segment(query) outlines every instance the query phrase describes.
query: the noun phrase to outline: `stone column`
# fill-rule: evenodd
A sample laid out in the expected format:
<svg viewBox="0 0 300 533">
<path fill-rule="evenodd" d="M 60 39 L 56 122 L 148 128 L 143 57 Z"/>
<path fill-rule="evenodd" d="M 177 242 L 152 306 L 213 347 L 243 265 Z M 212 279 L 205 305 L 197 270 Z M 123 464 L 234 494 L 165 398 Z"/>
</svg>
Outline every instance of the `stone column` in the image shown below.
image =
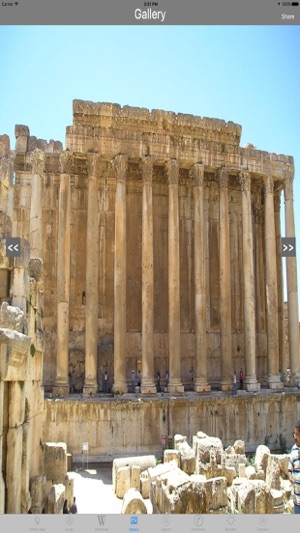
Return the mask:
<svg viewBox="0 0 300 533">
<path fill-rule="evenodd" d="M 220 341 L 221 349 L 221 391 L 227 391 L 232 389 L 232 376 L 233 372 L 232 363 L 232 345 L 231 322 L 231 274 L 230 270 L 231 266 L 230 259 L 229 216 L 228 197 L 228 183 L 229 171 L 223 167 L 220 172 L 220 181 L 219 185 L 220 189 L 219 206 L 220 242 L 220 333 L 221 337 Z"/>
<path fill-rule="evenodd" d="M 3 425 L 4 403 L 4 386 L 3 375 L 0 378 L 0 514 L 4 514 L 5 510 L 5 485 L 2 472 L 4 471 L 3 464 Z M 0 347 L 0 356 L 4 355 L 4 349 L 3 353 Z"/>
<path fill-rule="evenodd" d="M 204 204 L 204 165 L 198 163 L 193 166 L 192 172 L 194 179 L 194 245 L 195 267 L 195 358 L 194 391 L 199 392 L 210 391 L 210 387 L 207 382 L 207 353 L 206 330 L 206 287 L 205 264 L 205 227 Z"/>
<path fill-rule="evenodd" d="M 116 173 L 116 188 L 115 211 L 115 250 L 114 273 L 114 379 L 113 390 L 122 393 L 127 392 L 126 373 L 126 175 L 128 163 L 128 158 L 124 155 L 117 155 L 114 160 L 114 166 Z"/>
<path fill-rule="evenodd" d="M 274 198 L 274 210 L 275 222 L 276 244 L 276 257 L 277 275 L 278 297 L 278 316 L 279 338 L 279 367 L 284 376 L 289 365 L 286 357 L 285 342 L 284 304 L 283 281 L 282 255 L 281 234 L 281 193 L 282 189 L 275 191 Z"/>
<path fill-rule="evenodd" d="M 10 237 L 12 233 L 12 222 L 11 218 L 12 214 L 13 177 L 13 160 L 10 155 L 10 141 L 8 135 L 0 135 L 0 233 L 1 237 L 0 244 L 0 299 L 4 300 L 9 298 L 10 286 L 10 271 L 13 260 L 10 258 L 6 257 L 6 245 L 5 238 Z"/>
<path fill-rule="evenodd" d="M 21 513 L 21 476 L 22 468 L 23 426 L 25 411 L 25 397 L 24 382 L 13 381 L 8 384 L 8 420 L 7 443 L 6 470 L 6 513 L 11 514 Z"/>
<path fill-rule="evenodd" d="M 96 153 L 87 154 L 88 183 L 87 231 L 86 246 L 86 321 L 85 344 L 85 380 L 83 390 L 84 394 L 93 394 L 97 392 L 97 357 L 98 335 L 98 282 L 99 260 L 99 243 L 98 206 L 98 186 L 99 164 L 99 157 Z"/>
<path fill-rule="evenodd" d="M 70 218 L 71 188 L 70 177 L 72 161 L 72 156 L 67 151 L 61 155 L 61 168 L 59 198 L 58 248 L 57 263 L 57 354 L 56 377 L 55 384 L 53 388 L 54 394 L 65 395 L 69 393 L 69 303 L 70 277 Z"/>
<path fill-rule="evenodd" d="M 37 149 L 31 154 L 32 170 L 32 182 L 31 195 L 30 218 L 30 228 L 29 232 L 30 246 L 30 256 L 42 258 L 42 227 L 43 183 L 44 157 L 44 153 Z"/>
<path fill-rule="evenodd" d="M 169 326 L 169 379 L 168 392 L 184 392 L 184 388 L 181 382 L 180 353 L 180 267 L 179 244 L 179 207 L 178 194 L 179 166 L 176 159 L 172 159 L 167 162 L 166 166 L 169 186 L 168 226 L 168 288 L 169 318 L 168 322 Z"/>
<path fill-rule="evenodd" d="M 288 325 L 289 347 L 291 370 L 294 383 L 299 386 L 300 378 L 299 342 L 299 325 L 298 302 L 297 273 L 297 264 L 296 257 L 286 257 L 286 264 L 287 285 L 288 305 Z M 285 227 L 286 237 L 295 237 L 294 207 L 293 204 L 293 177 L 289 177 L 285 179 L 284 185 L 285 205 Z"/>
<path fill-rule="evenodd" d="M 272 176 L 269 174 L 265 176 L 265 250 L 266 272 L 266 304 L 267 326 L 268 360 L 268 381 L 270 389 L 279 389 L 283 387 L 283 383 L 280 382 L 279 375 L 279 346 L 278 323 L 278 304 L 277 281 L 276 248 L 275 220 L 274 211 L 274 184 Z"/>
<path fill-rule="evenodd" d="M 247 391 L 256 391 L 260 390 L 260 385 L 257 380 L 256 369 L 256 336 L 255 313 L 255 296 L 254 273 L 253 250 L 252 220 L 251 207 L 251 182 L 250 173 L 246 172 L 241 172 L 240 177 L 242 196 L 242 227 L 243 249 L 243 272 L 244 296 L 245 352 L 245 359 L 246 367 L 244 384 Z"/>
<path fill-rule="evenodd" d="M 152 157 L 145 157 L 142 161 L 143 195 L 142 204 L 142 380 L 141 393 L 156 393 L 156 387 L 154 383 L 154 355 L 153 351 L 154 307 L 153 284 L 154 284 L 153 273 L 153 221 L 152 198 L 152 183 L 153 161 Z"/>
</svg>

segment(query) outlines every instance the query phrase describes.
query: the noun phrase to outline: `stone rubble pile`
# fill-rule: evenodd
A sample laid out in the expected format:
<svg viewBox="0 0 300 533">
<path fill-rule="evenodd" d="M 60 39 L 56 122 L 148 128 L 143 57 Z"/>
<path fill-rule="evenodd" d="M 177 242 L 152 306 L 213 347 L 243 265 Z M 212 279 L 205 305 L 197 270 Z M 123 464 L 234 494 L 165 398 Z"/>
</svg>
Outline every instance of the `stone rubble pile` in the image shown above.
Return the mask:
<svg viewBox="0 0 300 533">
<path fill-rule="evenodd" d="M 293 505 L 291 494 L 291 486 L 287 477 L 289 454 L 273 455 L 266 445 L 257 446 L 253 465 L 248 465 L 245 453 L 245 443 L 240 439 L 224 449 L 221 439 L 199 432 L 193 438 L 192 446 L 188 445 L 186 436 L 174 435 L 174 449 L 164 450 L 164 462 L 160 464 L 153 463 L 154 456 L 118 459 L 113 462 L 114 491 L 119 498 L 123 498 L 123 508 L 129 508 L 132 513 L 148 512 L 143 500 L 150 498 L 154 513 L 163 514 L 224 514 L 228 513 L 259 514 L 271 514 L 291 512 Z M 151 457 L 152 465 L 146 466 Z"/>
</svg>

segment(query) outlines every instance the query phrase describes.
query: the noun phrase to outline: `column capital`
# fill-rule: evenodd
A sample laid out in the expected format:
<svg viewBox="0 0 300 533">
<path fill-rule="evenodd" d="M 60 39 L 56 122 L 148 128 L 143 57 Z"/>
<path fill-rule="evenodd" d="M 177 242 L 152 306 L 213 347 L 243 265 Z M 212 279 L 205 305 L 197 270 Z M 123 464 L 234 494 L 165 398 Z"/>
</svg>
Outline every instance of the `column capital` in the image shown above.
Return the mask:
<svg viewBox="0 0 300 533">
<path fill-rule="evenodd" d="M 250 172 L 245 171 L 241 171 L 239 176 L 241 188 L 242 192 L 250 192 L 251 188 L 251 176 Z"/>
<path fill-rule="evenodd" d="M 60 174 L 68 174 L 70 175 L 71 173 L 74 161 L 73 153 L 72 155 L 70 152 L 66 151 L 67 152 L 63 152 L 60 156 Z"/>
<path fill-rule="evenodd" d="M 228 182 L 230 170 L 225 167 L 224 167 L 219 170 L 219 188 L 228 188 Z"/>
<path fill-rule="evenodd" d="M 113 161 L 113 166 L 117 176 L 117 180 L 120 181 L 126 181 L 126 174 L 128 167 L 128 156 L 123 154 L 120 154 L 116 155 Z"/>
<path fill-rule="evenodd" d="M 271 174 L 267 174 L 263 176 L 263 180 L 265 188 L 265 195 L 268 194 L 273 194 L 274 192 L 274 180 Z"/>
<path fill-rule="evenodd" d="M 204 164 L 200 163 L 195 163 L 192 167 L 190 171 L 190 174 L 191 176 L 194 180 L 194 187 L 203 186 L 204 182 Z"/>
<path fill-rule="evenodd" d="M 42 176 L 44 168 L 44 152 L 38 149 L 35 149 L 31 154 L 30 161 L 31 159 L 32 167 L 32 173 L 38 175 Z"/>
<path fill-rule="evenodd" d="M 173 184 L 178 185 L 179 179 L 179 164 L 177 159 L 176 158 L 172 158 L 166 162 L 166 167 L 165 165 L 169 185 Z"/>
<path fill-rule="evenodd" d="M 86 162 L 87 166 L 88 176 L 91 176 L 98 177 L 100 172 L 100 158 L 99 154 L 95 153 L 88 153 L 87 156 Z"/>
<path fill-rule="evenodd" d="M 284 190 L 285 200 L 293 200 L 293 181 L 294 179 L 291 175 L 290 177 L 285 179 L 284 182 Z"/>
<path fill-rule="evenodd" d="M 154 163 L 154 159 L 150 156 L 147 156 L 142 158 L 142 175 L 143 183 L 152 183 L 153 167 Z"/>
</svg>

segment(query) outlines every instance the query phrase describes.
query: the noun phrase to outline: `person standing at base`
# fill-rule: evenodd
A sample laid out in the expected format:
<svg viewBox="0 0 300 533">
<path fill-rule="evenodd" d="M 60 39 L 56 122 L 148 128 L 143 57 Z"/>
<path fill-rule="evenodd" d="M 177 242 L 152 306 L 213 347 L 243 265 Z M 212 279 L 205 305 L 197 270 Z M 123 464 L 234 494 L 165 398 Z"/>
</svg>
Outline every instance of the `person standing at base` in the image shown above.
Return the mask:
<svg viewBox="0 0 300 533">
<path fill-rule="evenodd" d="M 131 383 L 131 392 L 134 393 L 135 391 L 135 374 L 134 370 L 132 370 Z"/>
<path fill-rule="evenodd" d="M 234 371 L 232 379 L 232 395 L 236 395 L 237 393 L 237 379 L 236 372 Z"/>
<path fill-rule="evenodd" d="M 289 480 L 292 485 L 293 489 L 294 510 L 294 514 L 300 514 L 300 419 L 295 425 L 293 435 L 295 442 L 291 450 L 290 455 L 288 469 L 288 476 Z"/>
<path fill-rule="evenodd" d="M 141 392 L 141 373 L 139 369 L 137 379 L 137 384 L 139 388 L 139 392 Z"/>
<path fill-rule="evenodd" d="M 157 375 L 157 392 L 161 392 L 160 377 L 160 373 L 158 370 Z"/>
<path fill-rule="evenodd" d="M 63 512 L 63 514 L 69 514 L 68 505 L 68 501 L 66 498 L 64 501 Z"/>
<path fill-rule="evenodd" d="M 243 370 L 241 367 L 239 376 L 240 382 L 240 390 L 243 390 L 243 386 L 244 376 Z"/>
<path fill-rule="evenodd" d="M 104 378 L 104 394 L 107 394 L 108 390 L 108 376 L 107 371 L 105 371 Z"/>
<path fill-rule="evenodd" d="M 77 510 L 76 497 L 74 497 L 73 500 L 73 502 L 71 506 L 70 505 L 69 513 L 72 514 L 77 514 Z"/>
<path fill-rule="evenodd" d="M 166 391 L 167 391 L 169 380 L 169 375 L 168 370 L 166 370 L 165 377 L 165 383 Z"/>
</svg>

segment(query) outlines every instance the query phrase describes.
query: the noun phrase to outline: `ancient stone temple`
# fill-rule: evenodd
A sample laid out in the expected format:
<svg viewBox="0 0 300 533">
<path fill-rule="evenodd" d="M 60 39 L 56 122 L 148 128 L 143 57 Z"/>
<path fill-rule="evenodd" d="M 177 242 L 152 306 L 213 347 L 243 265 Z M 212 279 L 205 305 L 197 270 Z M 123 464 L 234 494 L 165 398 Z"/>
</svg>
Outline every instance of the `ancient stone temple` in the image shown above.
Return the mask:
<svg viewBox="0 0 300 533">
<path fill-rule="evenodd" d="M 73 125 L 67 127 L 65 151 L 60 142 L 46 142 L 31 136 L 27 126 L 15 126 L 16 144 L 9 157 L 15 162 L 13 184 L 5 190 L 14 190 L 11 198 L 12 236 L 30 241 L 30 256 L 43 259 L 45 340 L 44 344 L 43 379 L 46 390 L 65 395 L 71 391 L 91 394 L 103 390 L 104 374 L 107 370 L 109 387 L 122 394 L 130 388 L 132 374 L 142 373 L 142 393 L 155 393 L 158 371 L 164 385 L 166 369 L 169 373 L 168 391 L 182 393 L 186 388 L 201 392 L 218 387 L 223 391 L 231 390 L 233 371 L 245 370 L 245 390 L 258 391 L 262 385 L 278 390 L 283 386 L 278 373 L 290 367 L 295 384 L 300 380 L 298 306 L 296 258 L 287 258 L 287 276 L 289 353 L 284 348 L 283 275 L 281 251 L 280 205 L 284 195 L 286 237 L 294 237 L 293 186 L 294 170 L 293 157 L 259 151 L 251 145 L 240 148 L 241 126 L 230 122 L 163 111 L 75 100 L 73 104 Z M 1 300 L 9 298 L 9 270 L 1 269 Z"/>
</svg>

